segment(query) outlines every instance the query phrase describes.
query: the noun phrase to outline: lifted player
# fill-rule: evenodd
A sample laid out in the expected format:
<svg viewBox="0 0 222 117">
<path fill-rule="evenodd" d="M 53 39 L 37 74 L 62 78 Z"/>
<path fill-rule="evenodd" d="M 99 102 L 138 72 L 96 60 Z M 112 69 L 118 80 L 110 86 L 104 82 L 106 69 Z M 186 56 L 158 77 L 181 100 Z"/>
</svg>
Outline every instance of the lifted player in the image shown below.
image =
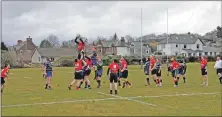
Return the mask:
<svg viewBox="0 0 222 117">
<path fill-rule="evenodd" d="M 117 75 L 119 71 L 119 67 L 118 62 L 115 58 L 113 62 L 113 63 L 110 64 L 107 71 L 107 75 L 110 75 L 109 79 L 110 81 L 110 94 L 112 94 L 113 90 L 113 88 L 114 86 L 115 94 L 118 94 L 117 87 L 117 81 L 118 75 Z"/>
<path fill-rule="evenodd" d="M 84 52 L 85 44 L 83 40 L 82 39 L 81 35 L 79 34 L 78 33 L 75 39 L 75 43 L 79 46 L 77 48 L 78 52 L 78 56 L 82 56 L 80 55 L 82 52 L 83 56 L 84 59 Z M 79 39 L 81 41 L 76 41 Z"/>
</svg>

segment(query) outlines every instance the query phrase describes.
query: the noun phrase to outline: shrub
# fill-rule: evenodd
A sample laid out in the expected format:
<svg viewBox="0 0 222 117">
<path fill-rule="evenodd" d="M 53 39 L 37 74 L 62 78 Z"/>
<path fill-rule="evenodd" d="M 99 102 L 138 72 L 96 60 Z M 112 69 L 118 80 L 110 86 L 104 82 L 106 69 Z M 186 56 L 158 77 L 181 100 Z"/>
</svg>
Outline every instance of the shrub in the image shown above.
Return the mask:
<svg viewBox="0 0 222 117">
<path fill-rule="evenodd" d="M 209 56 L 207 57 L 208 61 L 215 61 L 216 59 L 216 58 L 212 56 Z"/>
<path fill-rule="evenodd" d="M 73 61 L 71 60 L 62 60 L 60 65 L 63 67 L 73 67 L 74 65 L 73 66 Z"/>
<path fill-rule="evenodd" d="M 188 60 L 190 62 L 196 62 L 198 59 L 195 57 L 189 57 Z"/>
</svg>

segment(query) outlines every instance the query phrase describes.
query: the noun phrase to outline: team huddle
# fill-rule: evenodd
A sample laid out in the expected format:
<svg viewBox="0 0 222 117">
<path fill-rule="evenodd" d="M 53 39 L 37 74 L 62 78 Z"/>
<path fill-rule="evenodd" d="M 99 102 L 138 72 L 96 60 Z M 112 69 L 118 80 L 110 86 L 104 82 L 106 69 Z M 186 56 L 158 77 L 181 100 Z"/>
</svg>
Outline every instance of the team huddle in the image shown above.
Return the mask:
<svg viewBox="0 0 222 117">
<path fill-rule="evenodd" d="M 93 48 L 93 53 L 90 55 L 85 55 L 84 50 L 85 44 L 81 36 L 77 34 L 75 41 L 78 46 L 78 53 L 77 57 L 74 61 L 74 78 L 68 86 L 68 89 L 71 90 L 74 83 L 76 83 L 76 90 L 80 90 L 83 84 L 85 85 L 85 89 L 91 89 L 91 83 L 89 79 L 91 72 L 94 71 L 94 79 L 97 83 L 97 88 L 101 88 L 101 83 L 103 72 L 103 63 L 102 58 L 97 55 L 95 48 Z M 109 77 L 110 89 L 110 94 L 113 94 L 113 89 L 115 94 L 118 94 L 117 88 L 119 86 L 124 89 L 127 85 L 129 88 L 133 86 L 128 80 L 128 63 L 123 56 L 119 61 L 116 59 L 108 66 L 107 75 Z M 146 59 L 144 66 L 144 72 L 146 76 L 146 86 L 150 84 L 150 79 L 149 75 L 150 75 L 157 87 L 162 87 L 163 79 L 161 73 L 162 65 L 161 60 L 152 55 Z M 172 58 L 170 63 L 167 62 L 167 71 L 168 71 L 167 75 L 171 73 L 174 85 L 174 87 L 179 87 L 179 80 L 182 76 L 184 84 L 186 81 L 186 75 L 187 67 L 186 63 L 184 59 L 178 60 Z M 42 68 L 43 72 L 43 76 L 46 80 L 45 89 L 51 89 L 51 82 L 53 75 L 52 59 L 47 59 L 47 61 L 43 64 Z M 202 86 L 208 86 L 207 67 L 207 60 L 205 57 L 201 57 L 200 68 L 201 73 L 203 80 Z M 5 80 L 8 76 L 10 65 L 5 65 L 1 72 L 1 92 L 3 92 Z M 222 85 L 222 61 L 220 57 L 218 57 L 214 67 L 216 69 L 219 80 Z M 122 85 L 121 83 L 122 80 Z"/>
</svg>

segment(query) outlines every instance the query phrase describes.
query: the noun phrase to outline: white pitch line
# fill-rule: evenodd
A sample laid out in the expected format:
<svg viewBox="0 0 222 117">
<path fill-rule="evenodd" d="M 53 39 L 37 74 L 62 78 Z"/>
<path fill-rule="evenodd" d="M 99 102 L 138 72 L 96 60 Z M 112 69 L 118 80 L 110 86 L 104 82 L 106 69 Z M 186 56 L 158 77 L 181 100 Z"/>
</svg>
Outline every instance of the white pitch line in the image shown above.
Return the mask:
<svg viewBox="0 0 222 117">
<path fill-rule="evenodd" d="M 22 107 L 27 106 L 40 105 L 44 105 L 59 104 L 69 103 L 80 102 L 89 102 L 98 101 L 113 100 L 119 100 L 119 98 L 103 98 L 101 99 L 94 99 L 80 100 L 65 101 L 57 102 L 48 102 L 38 103 L 26 104 L 22 104 L 10 105 L 2 106 L 2 108 L 13 107 Z"/>
<path fill-rule="evenodd" d="M 101 94 L 106 95 L 119 98 L 120 99 L 125 99 L 131 101 L 133 101 L 139 103 L 148 105 L 153 106 L 157 106 L 157 105 L 149 103 L 148 103 L 141 101 L 140 101 L 126 97 L 124 97 L 113 95 L 100 92 L 97 93 Z"/>
<path fill-rule="evenodd" d="M 214 92 L 210 93 L 197 93 L 183 94 L 178 94 L 170 95 L 166 95 L 152 96 L 141 96 L 127 97 L 133 99 L 136 98 L 134 99 L 141 98 L 154 98 L 167 97 L 181 96 L 187 96 L 200 95 L 209 95 L 222 93 L 222 92 Z"/>
<path fill-rule="evenodd" d="M 125 99 L 133 101 L 132 99 L 143 98 L 149 98 L 164 97 L 182 96 L 186 96 L 201 95 L 209 95 L 222 93 L 222 92 L 218 92 L 206 93 L 197 93 L 183 94 L 167 95 L 151 96 L 142 96 L 128 97 L 124 97 L 116 96 L 108 94 L 102 93 L 100 91 L 100 94 L 102 94 L 117 97 L 115 98 L 109 98 L 95 99 L 79 100 L 64 101 L 56 102 L 49 102 L 37 103 L 27 104 L 23 104 L 9 105 L 1 106 L 2 108 L 17 107 L 31 106 L 38 105 L 44 105 L 59 104 L 69 103 L 82 102 L 86 102 L 101 101 L 112 100 L 116 100 Z M 142 101 L 139 102 L 136 100 L 138 103 L 142 103 L 140 102 Z M 145 103 L 145 102 L 141 102 L 143 103 Z"/>
</svg>

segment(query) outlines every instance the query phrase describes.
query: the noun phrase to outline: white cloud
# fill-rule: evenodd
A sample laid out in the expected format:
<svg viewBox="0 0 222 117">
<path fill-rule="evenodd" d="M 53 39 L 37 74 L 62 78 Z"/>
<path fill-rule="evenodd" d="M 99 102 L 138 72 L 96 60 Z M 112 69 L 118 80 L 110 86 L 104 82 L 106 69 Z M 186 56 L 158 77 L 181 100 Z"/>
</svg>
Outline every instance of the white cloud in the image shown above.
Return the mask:
<svg viewBox="0 0 222 117">
<path fill-rule="evenodd" d="M 61 41 L 71 39 L 78 33 L 79 33 L 86 37 L 90 38 L 99 36 L 103 36 L 107 37 L 111 36 L 116 32 L 119 37 L 129 34 L 133 36 L 141 36 L 141 8 L 143 8 L 143 34 L 154 33 L 167 33 L 167 22 L 166 9 L 169 8 L 168 22 L 169 20 L 169 33 L 183 33 L 190 32 L 203 34 L 216 28 L 216 26 L 221 25 L 221 2 L 215 1 L 202 1 L 178 2 L 180 1 L 170 2 L 138 1 L 124 1 L 116 2 L 118 1 L 102 2 L 80 2 L 82 1 L 74 2 L 68 1 L 64 2 L 60 1 L 48 2 L 10 2 L 4 1 L 3 4 L 3 41 L 9 44 L 15 44 L 18 39 L 24 39 L 29 36 L 33 37 L 34 42 L 38 45 L 43 38 L 45 38 L 52 33 L 58 36 Z"/>
</svg>

